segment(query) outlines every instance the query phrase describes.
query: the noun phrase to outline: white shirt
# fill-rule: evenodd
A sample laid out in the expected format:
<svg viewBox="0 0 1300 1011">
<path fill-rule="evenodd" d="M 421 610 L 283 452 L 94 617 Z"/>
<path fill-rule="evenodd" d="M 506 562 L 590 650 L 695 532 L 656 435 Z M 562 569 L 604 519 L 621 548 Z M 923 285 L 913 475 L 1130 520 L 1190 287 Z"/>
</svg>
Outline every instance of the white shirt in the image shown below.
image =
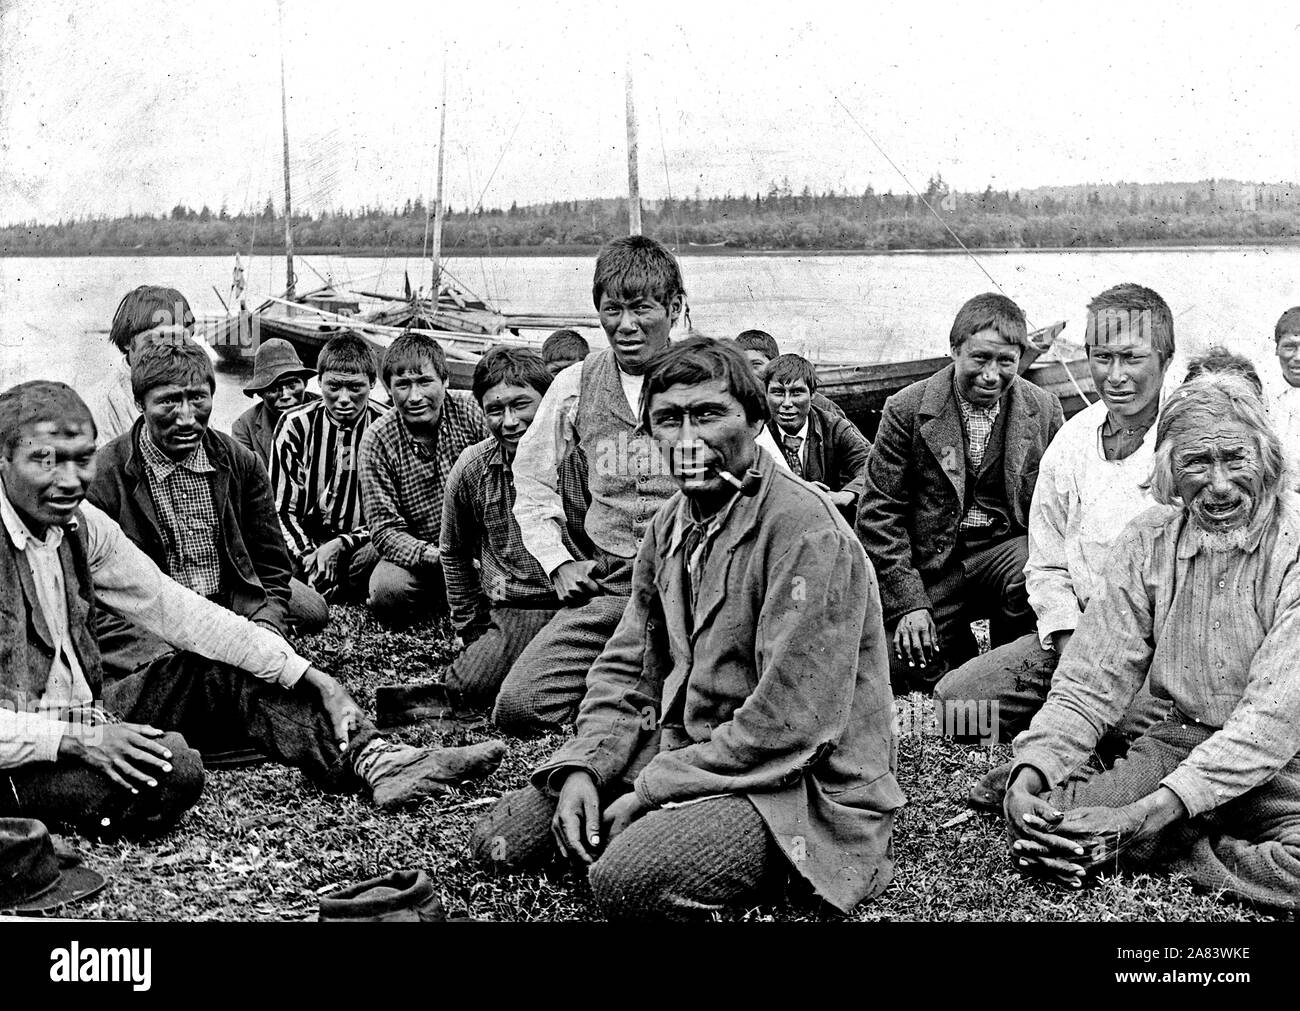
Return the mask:
<svg viewBox="0 0 1300 1011">
<path fill-rule="evenodd" d="M 226 663 L 261 679 L 291 688 L 310 667 L 280 636 L 196 594 L 165 576 L 148 556 L 137 548 L 110 517 L 86 501 L 80 507 L 86 525 L 88 566 L 98 603 L 175 647 Z M 61 738 L 76 729 L 56 716 L 80 702 L 76 683 L 80 668 L 57 678 L 55 664 L 38 712 L 16 712 L 0 707 L 0 770 L 36 761 L 56 761 Z M 60 627 L 65 643 L 68 636 L 66 598 L 61 590 L 47 603 L 49 589 L 36 591 L 52 637 Z M 5 513 L 6 536 L 13 537 L 9 514 L 22 525 L 0 485 L 0 512 Z M 22 527 L 28 539 L 23 550 L 33 551 L 33 537 Z M 90 695 L 83 673 L 79 676 L 87 702 Z M 63 533 L 52 530 L 46 535 L 46 544 Z M 69 642 L 65 650 L 75 664 L 75 653 Z"/>
<path fill-rule="evenodd" d="M 808 452 L 808 435 L 810 423 L 807 417 L 802 427 L 794 436 L 801 440 L 799 451 L 799 457 L 801 465 L 806 473 Z M 782 446 L 778 455 L 782 463 L 786 463 L 788 470 L 788 464 L 786 460 Z M 790 435 L 777 425 L 778 429 L 781 433 L 783 443 Z M 765 425 L 764 432 L 770 436 L 770 432 Z M 772 445 L 776 447 L 776 441 L 772 438 Z"/>
<path fill-rule="evenodd" d="M 1140 446 L 1124 460 L 1106 460 L 1100 432 L 1107 416 L 1107 406 L 1100 400 L 1066 422 L 1044 452 L 1030 510 L 1028 529 L 1028 560 L 1025 570 L 1028 599 L 1038 619 L 1038 631 L 1043 649 L 1050 648 L 1052 632 L 1074 630 L 1086 604 L 1103 582 L 1109 548 L 1130 520 L 1155 504 L 1149 493 L 1140 487 L 1150 476 L 1156 439 L 1156 424 L 1150 426 Z"/>
<path fill-rule="evenodd" d="M 1270 419 L 1281 442 L 1282 449 L 1289 473 L 1287 477 L 1287 485 L 1295 489 L 1300 481 L 1300 388 L 1292 387 L 1283 379 L 1279 377 L 1269 383 L 1266 390 Z"/>
</svg>

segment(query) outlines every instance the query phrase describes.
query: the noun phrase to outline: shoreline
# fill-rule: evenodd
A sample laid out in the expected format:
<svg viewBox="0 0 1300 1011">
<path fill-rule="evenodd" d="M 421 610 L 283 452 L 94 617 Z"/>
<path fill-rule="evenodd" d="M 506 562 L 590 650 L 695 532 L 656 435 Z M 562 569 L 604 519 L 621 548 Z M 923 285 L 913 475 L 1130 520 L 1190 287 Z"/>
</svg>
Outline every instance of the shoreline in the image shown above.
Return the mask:
<svg viewBox="0 0 1300 1011">
<path fill-rule="evenodd" d="M 954 255 L 1060 254 L 1065 253 L 1093 254 L 1111 252 L 1214 252 L 1282 247 L 1300 247 L 1300 238 L 1286 237 L 1235 243 L 1172 241 L 1166 244 L 1043 247 L 972 247 L 968 250 L 950 247 L 895 249 L 827 248 L 814 249 L 784 248 L 758 249 L 727 246 L 694 246 L 670 247 L 678 257 L 711 256 L 797 258 Z M 0 250 L 0 258 L 35 258 L 58 259 L 91 258 L 199 258 L 228 259 L 235 251 L 217 252 L 183 249 L 134 248 L 126 249 L 57 252 L 37 250 Z M 483 258 L 594 257 L 601 246 L 552 246 L 486 247 L 460 247 L 444 252 L 444 259 Z M 328 246 L 306 246 L 295 250 L 295 256 L 333 256 L 353 258 L 424 259 L 422 249 L 367 247 L 346 250 Z M 250 258 L 284 256 L 283 247 L 255 247 L 252 252 L 239 251 L 241 255 Z"/>
</svg>

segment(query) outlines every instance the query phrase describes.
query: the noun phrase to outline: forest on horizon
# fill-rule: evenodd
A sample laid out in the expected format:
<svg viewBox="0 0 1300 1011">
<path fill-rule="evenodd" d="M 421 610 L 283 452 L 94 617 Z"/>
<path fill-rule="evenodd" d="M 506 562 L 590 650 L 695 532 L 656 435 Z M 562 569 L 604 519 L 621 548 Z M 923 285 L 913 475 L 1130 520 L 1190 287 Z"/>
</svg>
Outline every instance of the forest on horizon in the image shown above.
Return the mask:
<svg viewBox="0 0 1300 1011">
<path fill-rule="evenodd" d="M 737 250 L 874 251 L 956 249 L 960 243 L 972 248 L 1054 248 L 1189 244 L 1242 244 L 1282 242 L 1300 237 L 1300 188 L 1290 183 L 1259 184 L 1220 179 L 1188 183 L 1078 185 L 1011 191 L 956 192 L 936 174 L 920 196 L 867 189 L 860 193 L 794 191 L 788 180 L 773 181 L 765 193 L 643 201 L 643 232 L 679 249 L 713 247 Z M 225 208 L 174 206 L 169 213 L 85 218 L 48 223 L 26 222 L 0 226 L 0 255 L 263 254 L 283 249 L 283 219 L 269 197 L 261 212 L 232 214 Z M 443 250 L 558 252 L 596 247 L 628 231 L 628 209 L 622 198 L 599 198 L 497 208 L 447 208 Z M 415 197 L 399 207 L 367 207 L 292 216 L 295 248 L 303 252 L 348 252 L 411 255 L 427 249 L 431 209 Z"/>
</svg>

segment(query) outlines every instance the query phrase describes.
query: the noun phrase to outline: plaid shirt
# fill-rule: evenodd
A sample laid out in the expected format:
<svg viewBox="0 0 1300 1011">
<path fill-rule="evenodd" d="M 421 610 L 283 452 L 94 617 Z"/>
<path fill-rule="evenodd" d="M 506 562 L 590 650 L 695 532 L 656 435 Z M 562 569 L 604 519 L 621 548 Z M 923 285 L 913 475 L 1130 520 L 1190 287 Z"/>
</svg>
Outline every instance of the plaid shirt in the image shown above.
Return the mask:
<svg viewBox="0 0 1300 1011">
<path fill-rule="evenodd" d="M 982 465 L 987 445 L 1000 411 L 1000 399 L 988 408 L 981 408 L 971 404 L 957 391 L 956 398 L 966 434 L 968 458 L 975 472 L 979 471 Z M 972 502 L 968 506 L 959 526 L 962 531 L 990 527 L 996 522 L 996 518 Z"/>
<path fill-rule="evenodd" d="M 458 633 L 488 624 L 490 607 L 517 601 L 555 600 L 553 585 L 541 564 L 526 550 L 513 509 L 516 496 L 513 475 L 495 438 L 488 438 L 465 450 L 448 477 L 441 530 L 442 563 L 452 621 Z M 583 532 L 586 504 L 585 458 L 576 450 L 559 470 L 559 486 L 567 519 L 562 542 L 576 560 L 588 557 L 592 552 Z"/>
<path fill-rule="evenodd" d="M 346 550 L 353 550 L 371 539 L 363 519 L 357 464 L 359 446 L 368 428 L 385 416 L 385 408 L 370 400 L 360 419 L 349 429 L 341 429 L 330 417 L 320 399 L 285 412 L 275 430 L 270 465 L 270 477 L 275 504 L 290 555 L 298 561 L 331 538 L 340 537 Z"/>
<path fill-rule="evenodd" d="M 448 477 L 462 451 L 489 436 L 486 421 L 479 406 L 467 392 L 448 390 L 443 404 L 432 453 L 414 441 L 396 409 L 373 426 L 362 441 L 360 452 L 361 490 L 364 514 L 376 549 L 381 557 L 407 570 L 436 562 L 442 526 L 444 494 Z"/>
<path fill-rule="evenodd" d="M 219 524 L 209 475 L 216 473 L 201 443 L 183 460 L 173 461 L 154 444 L 146 426 L 142 426 L 138 440 L 138 447 L 145 464 L 148 485 L 165 542 L 168 573 L 176 582 L 205 597 L 221 592 L 221 561 L 217 543 Z"/>
</svg>

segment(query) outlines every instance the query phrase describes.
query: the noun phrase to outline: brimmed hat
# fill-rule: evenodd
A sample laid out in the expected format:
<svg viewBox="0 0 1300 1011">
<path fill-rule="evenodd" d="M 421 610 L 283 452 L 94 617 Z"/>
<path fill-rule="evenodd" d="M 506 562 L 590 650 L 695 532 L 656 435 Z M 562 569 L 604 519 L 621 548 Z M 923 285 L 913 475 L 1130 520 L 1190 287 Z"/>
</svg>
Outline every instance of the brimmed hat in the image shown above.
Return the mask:
<svg viewBox="0 0 1300 1011">
<path fill-rule="evenodd" d="M 46 826 L 40 821 L 22 818 L 0 818 L 0 910 L 10 910 L 17 913 L 40 912 L 95 894 L 105 886 L 105 878 L 95 871 L 79 866 L 80 857 L 74 854 L 58 857 Z"/>
<path fill-rule="evenodd" d="M 320 898 L 319 922 L 443 922 L 448 917 L 425 871 L 405 870 L 365 881 Z"/>
<path fill-rule="evenodd" d="M 271 338 L 261 343 L 256 353 L 254 367 L 254 373 L 249 382 L 243 389 L 246 396 L 252 397 L 273 385 L 286 375 L 300 375 L 305 379 L 316 374 L 315 370 L 304 366 L 296 350 L 288 341 L 278 338 Z"/>
</svg>

